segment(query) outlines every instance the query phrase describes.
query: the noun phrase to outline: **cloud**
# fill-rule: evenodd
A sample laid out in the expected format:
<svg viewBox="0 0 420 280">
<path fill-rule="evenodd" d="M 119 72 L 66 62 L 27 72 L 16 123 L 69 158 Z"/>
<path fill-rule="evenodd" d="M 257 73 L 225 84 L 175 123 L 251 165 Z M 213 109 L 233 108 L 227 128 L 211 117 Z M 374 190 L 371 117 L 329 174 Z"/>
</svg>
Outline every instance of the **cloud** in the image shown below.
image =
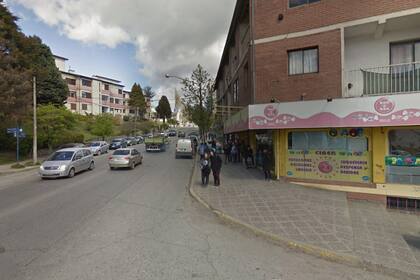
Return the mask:
<svg viewBox="0 0 420 280">
<path fill-rule="evenodd" d="M 166 73 L 182 76 L 186 76 L 200 63 L 212 73 L 216 73 L 236 0 L 216 0 L 210 1 L 196 0 L 56 0 L 11 0 L 33 11 L 42 21 L 51 26 L 58 28 L 59 32 L 72 39 L 87 43 L 94 43 L 113 48 L 122 43 L 131 43 L 135 45 L 137 50 L 136 57 L 140 66 L 139 73 L 147 78 L 154 87 L 159 88 L 159 92 L 174 85 L 178 81 L 170 81 L 163 78 Z"/>
</svg>

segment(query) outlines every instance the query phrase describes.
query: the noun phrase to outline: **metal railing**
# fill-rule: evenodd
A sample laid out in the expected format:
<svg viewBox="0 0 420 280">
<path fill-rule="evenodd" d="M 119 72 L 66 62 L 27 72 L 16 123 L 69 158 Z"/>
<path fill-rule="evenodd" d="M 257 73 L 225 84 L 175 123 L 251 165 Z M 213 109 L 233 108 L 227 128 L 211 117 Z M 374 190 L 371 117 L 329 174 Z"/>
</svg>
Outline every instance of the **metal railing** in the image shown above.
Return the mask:
<svg viewBox="0 0 420 280">
<path fill-rule="evenodd" d="M 345 82 L 343 92 L 344 97 L 351 97 L 365 95 L 375 95 L 392 94 L 418 92 L 420 91 L 420 62 L 413 62 L 411 63 L 397 64 L 378 67 L 362 68 L 357 70 L 347 71 L 344 74 Z"/>
</svg>

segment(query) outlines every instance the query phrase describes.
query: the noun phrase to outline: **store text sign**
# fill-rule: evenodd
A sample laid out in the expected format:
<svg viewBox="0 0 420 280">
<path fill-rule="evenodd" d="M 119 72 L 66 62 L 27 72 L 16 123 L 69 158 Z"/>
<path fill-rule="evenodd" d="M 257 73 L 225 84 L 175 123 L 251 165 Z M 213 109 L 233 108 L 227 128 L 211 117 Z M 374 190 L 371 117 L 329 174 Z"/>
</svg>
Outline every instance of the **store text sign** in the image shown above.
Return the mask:
<svg viewBox="0 0 420 280">
<path fill-rule="evenodd" d="M 368 183 L 371 182 L 371 168 L 369 152 L 328 151 L 324 151 L 312 150 L 308 151 L 296 150 L 289 150 L 286 163 L 287 177 L 296 178 L 309 179 L 330 180 L 335 181 Z"/>
</svg>

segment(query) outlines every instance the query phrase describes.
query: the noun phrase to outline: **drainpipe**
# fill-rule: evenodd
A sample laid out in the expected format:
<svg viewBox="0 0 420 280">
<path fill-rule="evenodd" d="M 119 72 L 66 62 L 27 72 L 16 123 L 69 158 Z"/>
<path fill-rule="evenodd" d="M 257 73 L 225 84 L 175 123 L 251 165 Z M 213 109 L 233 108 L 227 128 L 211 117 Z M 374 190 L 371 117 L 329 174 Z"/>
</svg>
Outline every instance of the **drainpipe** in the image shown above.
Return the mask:
<svg viewBox="0 0 420 280">
<path fill-rule="evenodd" d="M 255 22 L 254 18 L 255 14 L 255 0 L 250 0 L 251 4 L 251 24 L 250 28 L 251 34 L 251 50 L 252 70 L 252 80 L 253 84 L 252 95 L 252 104 L 255 104 L 256 96 L 256 69 L 255 46 L 255 35 L 254 26 Z"/>
</svg>

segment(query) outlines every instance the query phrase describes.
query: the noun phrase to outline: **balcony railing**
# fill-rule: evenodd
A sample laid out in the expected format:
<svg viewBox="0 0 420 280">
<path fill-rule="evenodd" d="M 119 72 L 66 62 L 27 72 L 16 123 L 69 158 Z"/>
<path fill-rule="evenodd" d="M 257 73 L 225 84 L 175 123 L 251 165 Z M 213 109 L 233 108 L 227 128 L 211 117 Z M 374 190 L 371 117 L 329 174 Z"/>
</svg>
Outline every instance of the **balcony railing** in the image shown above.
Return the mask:
<svg viewBox="0 0 420 280">
<path fill-rule="evenodd" d="M 379 67 L 365 68 L 345 72 L 345 81 L 344 96 L 349 97 L 365 95 L 375 95 L 392 94 L 416 92 L 420 92 L 420 61 L 411 63 L 397 64 Z"/>
</svg>

